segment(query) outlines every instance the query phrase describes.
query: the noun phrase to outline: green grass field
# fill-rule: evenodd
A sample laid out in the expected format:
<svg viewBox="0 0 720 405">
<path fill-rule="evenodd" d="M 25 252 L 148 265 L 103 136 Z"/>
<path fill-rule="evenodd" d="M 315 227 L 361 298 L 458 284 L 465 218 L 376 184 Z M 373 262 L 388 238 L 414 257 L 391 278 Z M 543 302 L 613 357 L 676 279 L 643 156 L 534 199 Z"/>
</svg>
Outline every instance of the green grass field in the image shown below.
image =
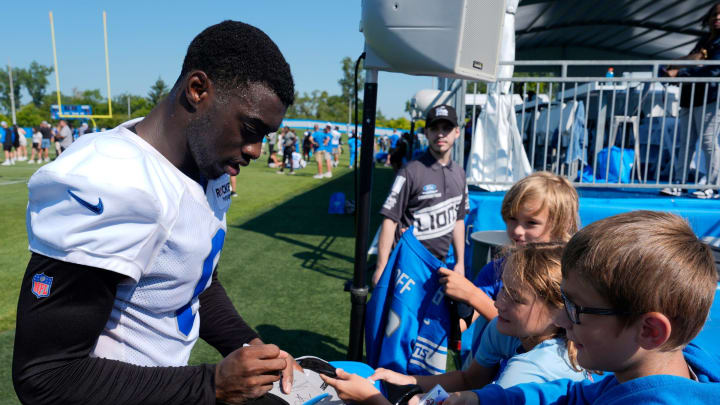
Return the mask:
<svg viewBox="0 0 720 405">
<path fill-rule="evenodd" d="M 277 174 L 265 165 L 266 155 L 242 170 L 237 179 L 239 196 L 234 199 L 227 217 L 228 231 L 219 266 L 219 277 L 236 307 L 245 320 L 258 331 L 264 341 L 277 344 L 294 356 L 312 354 L 329 360 L 344 359 L 347 351 L 349 329 L 350 297 L 343 289 L 344 282 L 352 278 L 354 258 L 354 216 L 327 214 L 330 194 L 340 191 L 352 199 L 353 173 L 348 167 L 348 154 L 344 153 L 332 179 L 312 179 L 317 169 L 313 162 L 293 176 Z M 21 162 L 12 167 L 0 166 L 0 225 L 2 240 L 0 244 L 0 404 L 17 404 L 10 376 L 18 290 L 29 257 L 25 224 L 25 210 L 27 203 L 27 181 L 38 166 Z M 391 170 L 378 167 L 374 173 L 372 213 L 377 213 L 394 176 Z M 199 340 L 191 356 L 191 364 L 216 362 L 221 358 L 213 348 Z M 371 225 L 372 234 L 379 224 L 379 215 L 373 214 Z"/>
</svg>

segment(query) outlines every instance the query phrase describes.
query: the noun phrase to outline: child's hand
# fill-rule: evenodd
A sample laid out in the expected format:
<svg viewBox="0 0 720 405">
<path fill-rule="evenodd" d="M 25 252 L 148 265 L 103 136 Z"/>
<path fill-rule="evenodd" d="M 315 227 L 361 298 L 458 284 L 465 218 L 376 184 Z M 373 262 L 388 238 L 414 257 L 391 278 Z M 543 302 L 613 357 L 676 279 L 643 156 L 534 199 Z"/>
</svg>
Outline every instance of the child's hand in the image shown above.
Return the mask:
<svg viewBox="0 0 720 405">
<path fill-rule="evenodd" d="M 371 381 L 356 374 L 350 374 L 341 369 L 336 369 L 337 379 L 326 376 L 321 374 L 320 376 L 324 382 L 335 388 L 340 398 L 345 401 L 358 402 L 372 402 L 370 399 L 377 396 L 382 397 L 382 394 L 376 389 Z"/>
<path fill-rule="evenodd" d="M 369 378 L 375 381 L 379 380 L 383 380 L 396 385 L 402 385 L 417 384 L 415 377 L 409 376 L 390 370 L 382 368 L 378 368 L 375 373 Z"/>
<path fill-rule="evenodd" d="M 453 392 L 443 403 L 443 405 L 478 405 L 479 403 L 478 396 L 474 392 L 470 391 Z"/>
<path fill-rule="evenodd" d="M 438 270 L 440 277 L 439 281 L 441 285 L 444 285 L 444 293 L 453 299 L 467 303 L 471 300 L 472 296 L 476 293 L 477 287 L 469 280 L 459 273 L 443 267 Z"/>
</svg>

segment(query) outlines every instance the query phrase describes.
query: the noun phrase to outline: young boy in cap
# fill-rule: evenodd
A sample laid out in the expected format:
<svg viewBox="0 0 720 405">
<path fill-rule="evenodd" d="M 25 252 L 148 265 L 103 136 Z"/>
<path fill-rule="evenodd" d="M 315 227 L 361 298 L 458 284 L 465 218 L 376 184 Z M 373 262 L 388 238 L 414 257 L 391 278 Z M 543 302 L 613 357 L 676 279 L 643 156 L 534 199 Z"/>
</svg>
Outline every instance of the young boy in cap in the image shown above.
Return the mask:
<svg viewBox="0 0 720 405">
<path fill-rule="evenodd" d="M 387 263 L 392 248 L 406 228 L 414 225 L 413 234 L 433 255 L 443 261 L 452 242 L 456 259 L 454 270 L 464 275 L 464 217 L 469 207 L 464 169 L 451 160 L 452 147 L 459 134 L 456 110 L 450 105 L 439 105 L 429 111 L 426 118 L 426 134 L 429 144 L 427 152 L 416 161 L 412 161 L 399 170 L 388 196 L 380 212 L 385 217 L 379 239 L 376 269 L 372 279 L 373 285 L 377 284 Z"/>
<path fill-rule="evenodd" d="M 710 249 L 696 237 L 686 221 L 674 214 L 646 211 L 634 211 L 607 218 L 588 225 L 573 236 L 563 254 L 561 287 L 566 309 L 556 317 L 557 326 L 566 329 L 567 336 L 577 349 L 577 361 L 584 369 L 610 372 L 589 381 L 576 382 L 566 379 L 540 384 L 520 384 L 505 390 L 494 383 L 476 391 L 466 391 L 452 394 L 442 405 L 481 404 L 715 404 L 720 397 L 720 365 L 717 358 L 691 341 L 696 337 L 707 320 L 716 290 L 718 277 Z M 341 398 L 365 404 L 383 404 L 383 399 L 366 380 L 340 371 L 338 380 L 327 381 L 341 392 Z"/>
</svg>

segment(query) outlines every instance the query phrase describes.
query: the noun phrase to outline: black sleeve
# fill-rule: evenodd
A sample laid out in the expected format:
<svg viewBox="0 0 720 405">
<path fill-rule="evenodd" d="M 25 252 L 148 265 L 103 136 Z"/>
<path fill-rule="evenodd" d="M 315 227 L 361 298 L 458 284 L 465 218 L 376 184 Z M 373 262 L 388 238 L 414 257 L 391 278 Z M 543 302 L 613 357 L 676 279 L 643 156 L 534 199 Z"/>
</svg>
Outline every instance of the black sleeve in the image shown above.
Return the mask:
<svg viewBox="0 0 720 405">
<path fill-rule="evenodd" d="M 235 309 L 224 288 L 218 279 L 216 270 L 212 276 L 211 285 L 199 296 L 200 304 L 200 337 L 220 352 L 225 357 L 231 352 L 254 339 L 260 336 L 245 322 Z"/>
<path fill-rule="evenodd" d="M 18 397 L 25 404 L 153 404 L 178 403 L 215 404 L 214 365 L 177 367 L 143 367 L 112 360 L 88 357 L 106 323 L 112 310 L 117 286 L 125 277 L 110 271 L 60 261 L 33 253 L 23 279 L 19 297 L 12 369 L 13 384 Z M 33 276 L 39 274 L 52 278 L 45 296 L 40 290 L 40 298 L 33 293 Z"/>
</svg>

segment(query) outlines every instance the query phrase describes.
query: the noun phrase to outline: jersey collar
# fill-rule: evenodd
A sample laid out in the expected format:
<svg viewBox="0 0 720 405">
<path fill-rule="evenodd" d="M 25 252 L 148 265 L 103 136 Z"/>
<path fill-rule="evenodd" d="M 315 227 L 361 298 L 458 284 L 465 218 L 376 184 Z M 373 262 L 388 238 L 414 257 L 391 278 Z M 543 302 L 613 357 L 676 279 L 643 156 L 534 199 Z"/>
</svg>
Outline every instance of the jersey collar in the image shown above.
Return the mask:
<svg viewBox="0 0 720 405">
<path fill-rule="evenodd" d="M 430 152 L 428 149 L 419 159 L 422 163 L 431 168 L 432 170 L 437 171 L 442 170 L 444 166 L 447 170 L 453 171 L 456 165 L 452 158 L 446 166 L 441 165 Z"/>
</svg>

